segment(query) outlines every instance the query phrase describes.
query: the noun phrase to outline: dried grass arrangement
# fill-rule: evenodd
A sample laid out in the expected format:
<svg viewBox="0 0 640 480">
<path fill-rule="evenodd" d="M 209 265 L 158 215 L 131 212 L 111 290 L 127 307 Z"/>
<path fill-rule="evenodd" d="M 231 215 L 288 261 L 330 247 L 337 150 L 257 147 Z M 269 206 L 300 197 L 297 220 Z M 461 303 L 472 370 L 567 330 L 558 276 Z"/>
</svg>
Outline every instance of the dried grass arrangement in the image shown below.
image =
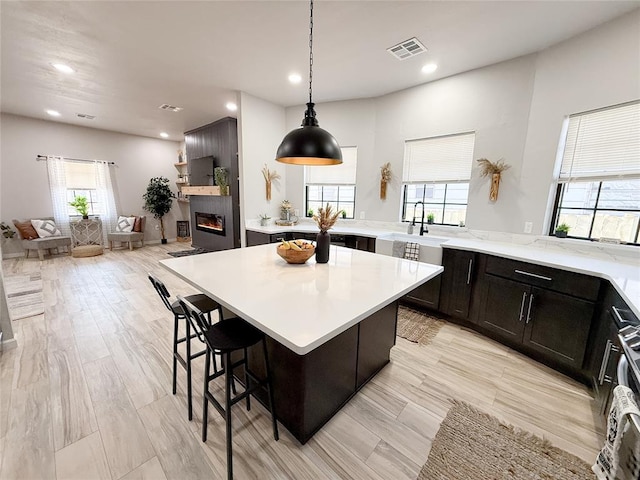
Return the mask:
<svg viewBox="0 0 640 480">
<path fill-rule="evenodd" d="M 510 168 L 511 166 L 505 163 L 503 158 L 496 162 L 492 162 L 485 158 L 476 160 L 480 164 L 481 176 L 484 177 L 491 176 L 492 181 L 491 184 L 489 197 L 490 201 L 496 201 L 498 197 L 499 186 L 502 172 Z"/>
<path fill-rule="evenodd" d="M 275 170 L 271 172 L 265 163 L 265 165 L 262 170 L 263 175 L 265 180 L 266 192 L 266 199 L 267 201 L 271 200 L 271 193 L 272 181 L 281 178 L 279 174 Z"/>
<path fill-rule="evenodd" d="M 386 191 L 387 183 L 391 181 L 392 175 L 391 167 L 390 162 L 386 162 L 381 168 L 380 192 L 380 198 L 384 200 L 386 197 Z"/>
<path fill-rule="evenodd" d="M 341 211 L 334 212 L 332 207 L 328 202 L 325 207 L 320 207 L 317 214 L 313 216 L 313 219 L 316 223 L 321 233 L 325 233 L 334 226 L 338 219 Z"/>
</svg>

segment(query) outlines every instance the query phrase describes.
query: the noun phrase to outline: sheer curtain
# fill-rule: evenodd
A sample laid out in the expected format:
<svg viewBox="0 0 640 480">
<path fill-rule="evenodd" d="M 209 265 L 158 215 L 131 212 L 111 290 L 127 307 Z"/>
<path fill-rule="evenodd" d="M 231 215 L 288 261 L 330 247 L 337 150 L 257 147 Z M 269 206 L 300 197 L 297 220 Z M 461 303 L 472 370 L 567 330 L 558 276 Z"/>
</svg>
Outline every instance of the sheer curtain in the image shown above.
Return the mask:
<svg viewBox="0 0 640 480">
<path fill-rule="evenodd" d="M 96 190 L 98 203 L 103 206 L 103 213 L 101 217 L 103 225 L 103 239 L 105 246 L 107 243 L 107 233 L 114 231 L 117 223 L 117 219 L 116 206 L 110 167 L 107 162 L 101 162 L 95 161 L 96 183 Z"/>
<path fill-rule="evenodd" d="M 55 223 L 61 231 L 63 235 L 70 235 L 69 218 L 67 203 L 67 191 L 65 167 L 65 162 L 62 157 L 47 156 L 47 166 L 50 188 Z"/>
</svg>

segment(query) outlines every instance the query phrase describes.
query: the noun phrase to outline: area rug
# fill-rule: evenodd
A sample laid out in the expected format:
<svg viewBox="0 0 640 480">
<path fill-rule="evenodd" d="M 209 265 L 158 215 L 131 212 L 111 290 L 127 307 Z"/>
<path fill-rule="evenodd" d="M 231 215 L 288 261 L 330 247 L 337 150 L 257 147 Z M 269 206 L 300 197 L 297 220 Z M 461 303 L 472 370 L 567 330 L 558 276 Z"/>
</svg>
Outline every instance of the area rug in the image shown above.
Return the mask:
<svg viewBox="0 0 640 480">
<path fill-rule="evenodd" d="M 181 257 L 185 256 L 196 255 L 206 253 L 210 253 L 209 251 L 201 248 L 197 248 L 193 249 L 185 250 L 173 252 L 166 252 L 170 255 L 174 257 Z"/>
<path fill-rule="evenodd" d="M 425 345 L 429 344 L 439 331 L 445 322 L 437 317 L 406 307 L 400 305 L 398 313 L 397 335 L 410 341 L 421 345 Z"/>
<path fill-rule="evenodd" d="M 7 300 L 8 307 L 11 319 L 15 320 L 30 317 L 44 313 L 44 303 L 42 289 L 42 281 L 40 272 L 35 272 L 31 274 L 8 276 L 3 279 Z"/>
<path fill-rule="evenodd" d="M 532 434 L 502 423 L 494 417 L 479 411 L 466 403 L 455 401 L 441 425 L 433 442 L 427 462 L 419 473 L 418 480 L 468 480 L 472 479 L 519 480 L 594 480 L 594 475 L 587 463 L 572 454 L 553 446 L 547 441 Z"/>
</svg>

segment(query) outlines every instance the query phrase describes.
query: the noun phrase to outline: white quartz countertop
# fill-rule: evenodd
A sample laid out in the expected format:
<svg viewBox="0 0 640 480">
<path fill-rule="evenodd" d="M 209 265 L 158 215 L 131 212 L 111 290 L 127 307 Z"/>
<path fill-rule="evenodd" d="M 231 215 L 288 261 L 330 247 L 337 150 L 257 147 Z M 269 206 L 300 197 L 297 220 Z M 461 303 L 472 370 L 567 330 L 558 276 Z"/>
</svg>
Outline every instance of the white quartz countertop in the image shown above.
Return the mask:
<svg viewBox="0 0 640 480">
<path fill-rule="evenodd" d="M 550 249 L 537 248 L 530 245 L 520 245 L 472 239 L 451 239 L 441 245 L 445 248 L 468 250 L 536 264 L 599 277 L 610 281 L 635 314 L 640 317 L 640 269 L 638 265 L 591 257 L 580 254 L 572 254 L 570 250 Z"/>
<path fill-rule="evenodd" d="M 334 227 L 330 230 L 329 234 L 342 235 L 357 235 L 375 238 L 384 235 L 388 235 L 391 231 L 384 229 L 374 228 L 366 226 L 350 226 L 343 221 L 338 221 Z M 247 226 L 246 230 L 267 234 L 274 234 L 292 232 L 317 233 L 320 231 L 315 223 L 300 223 L 292 226 L 281 226 L 273 224 L 266 226 Z"/>
<path fill-rule="evenodd" d="M 438 266 L 331 245 L 330 259 L 327 264 L 316 264 L 314 256 L 302 265 L 289 265 L 276 253 L 276 243 L 183 257 L 159 261 L 163 266 L 299 355 L 304 355 L 442 272 L 443 268 Z"/>
</svg>

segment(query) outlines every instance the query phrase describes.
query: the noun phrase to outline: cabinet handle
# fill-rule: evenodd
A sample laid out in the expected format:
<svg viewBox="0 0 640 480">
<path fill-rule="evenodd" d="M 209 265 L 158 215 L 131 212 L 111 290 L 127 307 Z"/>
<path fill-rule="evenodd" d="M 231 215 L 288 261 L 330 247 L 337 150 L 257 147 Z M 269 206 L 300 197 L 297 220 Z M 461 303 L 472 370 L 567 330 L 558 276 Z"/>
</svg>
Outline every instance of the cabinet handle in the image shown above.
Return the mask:
<svg viewBox="0 0 640 480">
<path fill-rule="evenodd" d="M 613 380 L 611 376 L 607 375 L 605 375 L 603 379 L 603 383 L 612 383 Z"/>
<path fill-rule="evenodd" d="M 523 292 L 523 293 L 520 310 L 519 319 L 518 321 L 522 321 L 523 319 L 524 311 L 524 307 L 526 300 L 527 293 L 525 292 Z"/>
<path fill-rule="evenodd" d="M 611 308 L 612 311 L 617 319 L 618 323 L 622 325 L 628 324 L 632 323 L 622 317 L 619 311 L 616 307 L 612 305 Z"/>
<path fill-rule="evenodd" d="M 527 312 L 526 324 L 528 324 L 531 319 L 531 312 L 534 299 L 534 295 L 532 293 L 530 296 L 528 309 Z"/>
<path fill-rule="evenodd" d="M 607 339 L 605 350 L 601 364 L 600 370 L 598 378 L 598 382 L 601 386 L 603 384 L 604 378 L 606 371 L 606 366 L 608 365 L 611 348 L 613 345 L 611 341 Z"/>
<path fill-rule="evenodd" d="M 612 342 L 610 351 L 615 353 L 619 353 L 621 351 L 620 347 L 616 346 Z"/>
<path fill-rule="evenodd" d="M 516 273 L 532 277 L 539 279 L 549 281 L 554 280 L 550 277 L 548 277 L 528 272 L 516 269 L 515 272 Z"/>
<path fill-rule="evenodd" d="M 473 259 L 470 259 L 469 261 L 468 270 L 467 281 L 467 285 L 469 285 L 471 281 L 471 277 L 472 269 Z"/>
</svg>

